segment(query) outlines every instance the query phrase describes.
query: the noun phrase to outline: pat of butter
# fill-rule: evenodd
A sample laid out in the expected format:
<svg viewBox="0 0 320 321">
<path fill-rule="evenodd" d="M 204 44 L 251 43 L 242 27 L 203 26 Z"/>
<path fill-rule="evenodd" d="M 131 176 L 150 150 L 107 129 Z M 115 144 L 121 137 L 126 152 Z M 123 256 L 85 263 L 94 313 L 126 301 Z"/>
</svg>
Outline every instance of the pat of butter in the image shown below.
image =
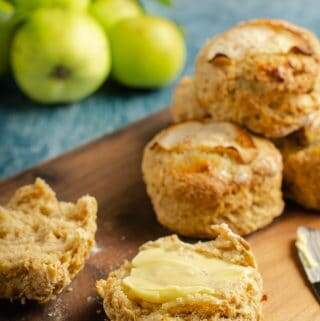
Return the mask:
<svg viewBox="0 0 320 321">
<path fill-rule="evenodd" d="M 200 293 L 211 295 L 223 287 L 230 286 L 245 277 L 253 269 L 250 267 L 245 267 L 238 265 L 232 264 L 216 258 L 208 257 L 190 250 L 170 250 L 159 248 L 142 250 L 132 261 L 132 269 L 130 275 L 123 280 L 123 285 L 125 290 L 130 297 L 140 299 L 147 302 L 158 303 L 164 303 L 189 294 Z"/>
</svg>

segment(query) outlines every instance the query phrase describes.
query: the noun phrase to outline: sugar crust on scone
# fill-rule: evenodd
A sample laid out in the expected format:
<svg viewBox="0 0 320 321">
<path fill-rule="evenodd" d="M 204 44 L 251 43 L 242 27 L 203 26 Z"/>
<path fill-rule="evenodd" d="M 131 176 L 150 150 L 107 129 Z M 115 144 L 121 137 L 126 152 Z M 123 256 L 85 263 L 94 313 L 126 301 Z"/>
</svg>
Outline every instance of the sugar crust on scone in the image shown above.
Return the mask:
<svg viewBox="0 0 320 321">
<path fill-rule="evenodd" d="M 281 214 L 284 206 L 281 189 L 282 177 L 282 163 L 281 154 L 272 143 L 262 138 L 256 137 L 237 126 L 230 123 L 198 122 L 186 122 L 168 128 L 156 135 L 145 147 L 142 166 L 144 180 L 159 222 L 163 225 L 179 234 L 195 237 L 211 237 L 210 225 L 215 224 L 226 223 L 236 232 L 242 235 L 250 233 L 270 223 L 273 219 Z M 185 131 L 185 137 L 181 134 Z"/>
<path fill-rule="evenodd" d="M 155 321 L 164 320 L 169 320 L 192 321 L 196 320 L 225 321 L 258 321 L 262 320 L 261 306 L 262 292 L 262 280 L 257 268 L 256 263 L 248 243 L 240 237 L 232 232 L 225 224 L 210 227 L 212 230 L 212 235 L 215 235 L 216 239 L 208 242 L 199 242 L 193 245 L 182 242 L 175 235 L 148 242 L 141 246 L 140 251 L 150 248 L 163 247 L 165 246 L 180 250 L 187 248 L 202 254 L 206 256 L 218 258 L 227 262 L 247 267 L 252 267 L 252 272 L 249 277 L 242 280 L 238 284 L 226 289 L 218 291 L 215 295 L 195 294 L 180 297 L 168 302 L 158 304 L 130 299 L 124 290 L 122 280 L 129 275 L 132 267 L 131 262 L 126 262 L 113 272 L 111 272 L 106 280 L 101 280 L 97 282 L 97 291 L 102 298 L 105 311 L 111 321 L 133 321 L 151 320 Z"/>
<path fill-rule="evenodd" d="M 0 206 L 0 297 L 14 299 L 20 298 L 36 300 L 42 303 L 52 299 L 65 288 L 82 268 L 90 250 L 94 243 L 96 228 L 97 203 L 94 197 L 88 196 L 83 196 L 75 203 L 59 202 L 54 192 L 43 180 L 38 178 L 34 184 L 24 186 L 18 189 L 8 203 L 4 206 Z"/>
</svg>

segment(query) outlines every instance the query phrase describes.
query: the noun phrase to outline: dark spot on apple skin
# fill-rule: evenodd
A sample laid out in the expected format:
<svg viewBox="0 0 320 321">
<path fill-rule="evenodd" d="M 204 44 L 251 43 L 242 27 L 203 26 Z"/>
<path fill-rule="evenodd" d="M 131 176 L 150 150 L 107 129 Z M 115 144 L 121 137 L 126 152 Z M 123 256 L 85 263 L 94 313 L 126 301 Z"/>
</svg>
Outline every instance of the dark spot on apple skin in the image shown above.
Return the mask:
<svg viewBox="0 0 320 321">
<path fill-rule="evenodd" d="M 71 72 L 67 67 L 61 65 L 57 65 L 51 72 L 49 76 L 58 80 L 62 80 L 66 79 L 70 76 Z"/>
</svg>

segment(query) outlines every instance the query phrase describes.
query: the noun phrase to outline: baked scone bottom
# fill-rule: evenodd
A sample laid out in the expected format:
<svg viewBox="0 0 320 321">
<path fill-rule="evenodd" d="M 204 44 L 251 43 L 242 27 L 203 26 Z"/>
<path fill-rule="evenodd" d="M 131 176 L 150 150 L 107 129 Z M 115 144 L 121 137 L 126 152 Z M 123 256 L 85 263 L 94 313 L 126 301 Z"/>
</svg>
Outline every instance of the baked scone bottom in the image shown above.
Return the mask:
<svg viewBox="0 0 320 321">
<path fill-rule="evenodd" d="M 75 204 L 58 201 L 54 192 L 43 180 L 37 179 L 33 185 L 24 186 L 18 189 L 6 206 L 0 206 L 0 297 L 13 299 L 22 298 L 36 300 L 42 303 L 49 301 L 64 289 L 84 266 L 85 259 L 94 243 L 96 224 L 97 202 L 93 197 L 87 196 L 81 197 Z"/>
<path fill-rule="evenodd" d="M 180 249 L 184 247 L 192 248 L 196 251 L 206 255 L 224 260 L 231 263 L 253 268 L 253 272 L 250 279 L 248 279 L 231 288 L 228 288 L 223 291 L 217 291 L 216 295 L 195 294 L 184 296 L 168 302 L 159 304 L 144 302 L 140 300 L 135 300 L 128 297 L 123 287 L 122 280 L 129 275 L 132 267 L 131 262 L 126 262 L 118 269 L 110 274 L 106 280 L 101 280 L 97 282 L 97 290 L 99 294 L 103 299 L 103 303 L 106 314 L 112 321 L 167 320 L 188 320 L 237 321 L 256 321 L 261 320 L 262 279 L 256 268 L 256 263 L 248 243 L 240 237 L 232 232 L 225 224 L 217 225 L 212 227 L 212 233 L 217 235 L 215 240 L 207 242 L 200 242 L 192 245 L 181 242 L 175 235 L 158 239 L 157 241 L 152 242 L 148 242 L 141 247 L 140 250 L 157 247 L 161 247 L 165 245 Z"/>
</svg>

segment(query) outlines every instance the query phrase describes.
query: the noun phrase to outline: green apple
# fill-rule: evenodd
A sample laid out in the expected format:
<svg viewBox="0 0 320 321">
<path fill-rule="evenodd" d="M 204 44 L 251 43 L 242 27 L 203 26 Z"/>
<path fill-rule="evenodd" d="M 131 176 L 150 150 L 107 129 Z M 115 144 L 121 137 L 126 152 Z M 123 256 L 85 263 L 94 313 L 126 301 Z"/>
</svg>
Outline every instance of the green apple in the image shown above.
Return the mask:
<svg viewBox="0 0 320 321">
<path fill-rule="evenodd" d="M 113 26 L 110 30 L 109 35 L 112 57 L 112 76 L 119 82 L 127 86 L 139 88 L 154 88 L 163 86 L 174 79 L 184 66 L 186 54 L 186 49 L 183 34 L 175 24 L 163 18 L 150 16 L 141 16 L 134 18 L 129 18 L 121 21 Z"/>
<path fill-rule="evenodd" d="M 137 1 L 133 0 L 93 0 L 89 8 L 90 13 L 97 19 L 104 28 L 107 33 L 109 28 L 114 24 L 125 18 L 134 17 L 142 15 L 143 11 L 141 7 Z"/>
<path fill-rule="evenodd" d="M 13 32 L 13 25 L 12 21 L 14 13 L 14 9 L 12 5 L 8 1 L 0 0 L 0 77 L 7 73 L 9 62 L 9 52 L 12 30 Z"/>
<path fill-rule="evenodd" d="M 34 100 L 41 103 L 65 103 L 77 101 L 91 94 L 105 81 L 110 70 L 110 57 L 108 40 L 103 30 L 94 19 L 83 13 L 53 8 L 43 8 L 34 12 L 27 21 L 17 32 L 14 37 L 11 49 L 11 59 L 14 76 L 19 86 L 25 94 Z"/>
<path fill-rule="evenodd" d="M 81 11 L 87 10 L 90 0 L 13 0 L 16 7 L 17 17 L 21 21 L 28 17 L 31 13 L 37 9 L 42 8 L 53 8 L 57 7 L 65 9 L 69 9 Z"/>
</svg>

